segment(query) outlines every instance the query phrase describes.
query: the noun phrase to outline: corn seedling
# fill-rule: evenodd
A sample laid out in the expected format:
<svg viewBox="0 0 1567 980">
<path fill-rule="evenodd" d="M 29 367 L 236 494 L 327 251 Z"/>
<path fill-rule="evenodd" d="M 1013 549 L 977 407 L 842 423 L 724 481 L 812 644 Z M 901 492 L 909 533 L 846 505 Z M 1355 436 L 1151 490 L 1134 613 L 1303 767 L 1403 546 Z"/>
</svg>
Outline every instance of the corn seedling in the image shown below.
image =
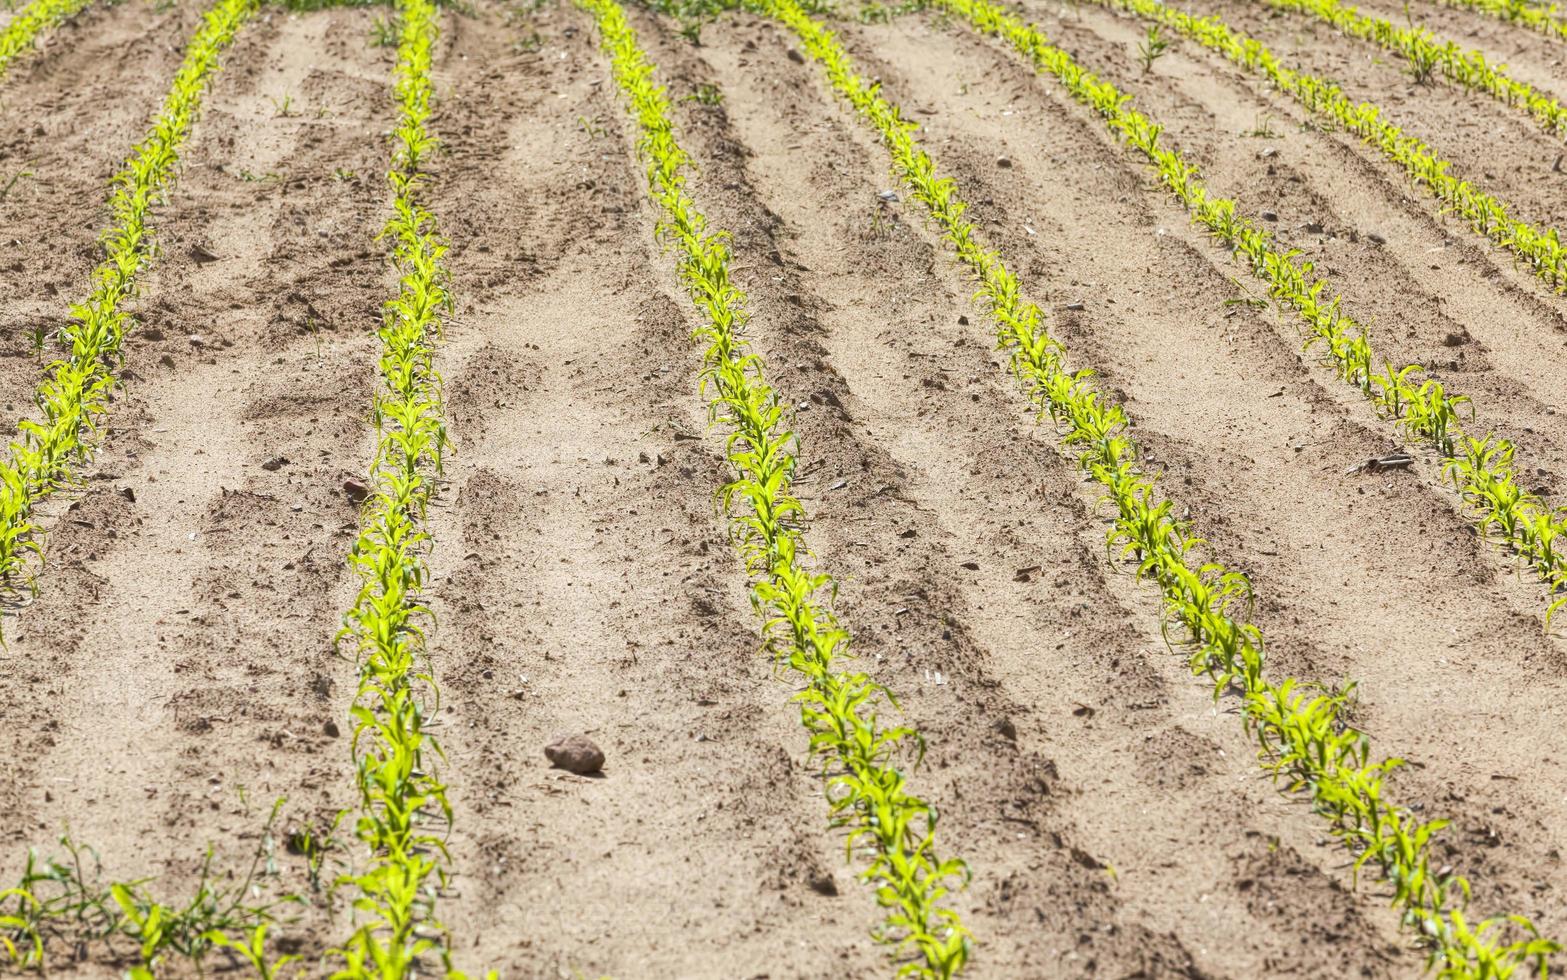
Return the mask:
<svg viewBox="0 0 1567 980">
<path fill-rule="evenodd" d="M 1372 42 L 1405 59 L 1417 81 L 1427 81 L 1439 73 L 1453 83 L 1489 96 L 1505 105 L 1527 113 L 1549 134 L 1557 136 L 1567 134 L 1567 109 L 1557 99 L 1507 75 L 1503 66 L 1490 66 L 1481 50 L 1465 50 L 1453 41 L 1433 37 L 1428 31 L 1413 26 L 1401 27 L 1384 18 L 1368 15 L 1338 0 L 1266 0 L 1271 6 L 1284 11 L 1314 15 L 1345 34 Z"/>
<path fill-rule="evenodd" d="M 424 961 L 438 955 L 448 976 L 455 976 L 434 907 L 448 857 L 444 839 L 453 817 L 445 788 L 433 771 L 441 749 L 427 728 L 438 707 L 439 693 L 426 656 L 424 622 L 430 615 L 421 598 L 427 574 L 424 555 L 429 539 L 424 523 L 448 441 L 441 405 L 441 380 L 432 363 L 442 317 L 451 307 L 443 243 L 435 233 L 433 217 L 419 199 L 427 178 L 422 166 L 438 143 L 427 127 L 432 108 L 431 62 L 440 16 L 432 0 L 399 0 L 395 94 L 399 108 L 389 179 L 394 210 L 384 229 L 400 279 L 399 294 L 385 304 L 380 328 L 382 385 L 371 412 L 378 435 L 361 529 L 348 558 L 363 583 L 338 639 L 353 638 L 361 674 L 352 709 L 352 746 L 361 798 L 354 832 L 370 853 L 369 868 L 339 881 L 357 892 L 352 907 L 364 919 L 338 951 L 342 963 L 334 977 L 395 980 L 431 969 Z"/>
<path fill-rule="evenodd" d="M 1145 20 L 1157 22 L 1218 53 L 1250 73 L 1260 75 L 1323 120 L 1361 137 L 1403 170 L 1410 181 L 1440 201 L 1446 211 L 1461 216 L 1475 232 L 1514 254 L 1515 258 L 1558 292 L 1567 292 L 1567 250 L 1555 229 L 1540 230 L 1511 216 L 1511 205 L 1477 188 L 1470 180 L 1454 175 L 1450 162 L 1437 156 L 1428 145 L 1386 121 L 1382 110 L 1372 102 L 1353 103 L 1336 84 L 1284 65 L 1261 43 L 1232 30 L 1216 16 L 1196 17 L 1165 5 L 1159 0 L 1089 0 L 1102 6 L 1124 9 Z"/>
<path fill-rule="evenodd" d="M 160 114 L 151 131 L 113 179 L 109 202 L 113 222 L 100 238 L 106 254 L 92 275 L 93 289 L 85 301 L 71 308 L 71 320 L 59 333 L 68 356 L 51 364 L 34 397 L 43 419 L 22 419 L 19 438 L 10 444 L 7 458 L 0 462 L 0 581 L 14 583 L 30 555 L 42 557 L 33 510 L 39 500 L 73 481 L 73 466 L 91 453 L 91 444 L 106 416 L 124 338 L 134 321 L 124 307 L 137 291 L 138 276 L 154 252 L 148 220 L 153 206 L 162 200 L 174 178 L 180 149 L 193 124 L 203 95 L 223 51 L 256 8 L 259 0 L 219 0 L 206 15 L 190 43 Z"/>
<path fill-rule="evenodd" d="M 0 79 L 4 76 L 12 62 L 18 57 L 32 49 L 39 34 L 73 17 L 87 6 L 90 0 L 33 0 L 0 30 Z"/>
<path fill-rule="evenodd" d="M 1020 281 L 983 242 L 951 178 L 941 176 L 897 108 L 857 72 L 834 35 L 789 0 L 753 0 L 792 31 L 807 54 L 823 66 L 831 87 L 873 126 L 890 154 L 894 171 L 926 210 L 963 266 L 980 283 L 976 299 L 992 317 L 1013 372 L 1031 399 L 1056 425 L 1064 447 L 1102 488 L 1117 512 L 1106 543 L 1160 589 L 1169 635 L 1187 649 L 1191 670 L 1211 681 L 1215 698 L 1231 692 L 1242 696 L 1245 729 L 1257 744 L 1259 762 L 1285 792 L 1305 794 L 1362 868 L 1374 868 L 1393 893 L 1393 902 L 1445 978 L 1500 978 L 1532 965 L 1544 973 L 1549 955 L 1560 948 L 1520 917 L 1490 919 L 1472 930 L 1457 907 L 1469 892 L 1464 879 L 1431 867 L 1430 842 L 1446 821 L 1420 822 L 1411 811 L 1388 802 L 1384 783 L 1401 760 L 1371 758 L 1369 737 L 1350 725 L 1343 712 L 1351 692 L 1264 678 L 1263 634 L 1239 615 L 1252 604 L 1252 587 L 1246 576 L 1200 556 L 1202 545 L 1139 464 L 1139 449 L 1129 435 L 1132 420 L 1095 385 L 1092 370 L 1069 368 L 1066 349 L 1045 329 L 1041 309 L 1024 298 Z M 935 0 L 944 9 L 1020 44 L 1039 45 L 1035 31 L 1019 32 L 1023 24 L 986 0 Z M 1124 104 L 1127 98 L 1077 69 L 1109 107 Z M 1158 128 L 1150 126 L 1128 130 L 1127 141 L 1152 149 Z"/>
<path fill-rule="evenodd" d="M 269 924 L 264 922 L 253 926 L 245 940 L 232 939 L 222 931 L 216 930 L 204 934 L 204 938 L 215 946 L 231 950 L 254 970 L 259 980 L 277 980 L 282 968 L 299 959 L 297 955 L 286 955 L 272 961 L 266 957 L 265 940 Z"/>
<path fill-rule="evenodd" d="M 899 977 L 944 978 L 954 976 L 969 958 L 970 937 L 956 913 L 940 904 L 954 881 L 967 881 L 968 869 L 960 860 L 936 856 L 936 810 L 931 804 L 910 794 L 898 760 L 911 754 L 916 766 L 925 747 L 919 732 L 907 727 L 881 728 L 877 713 L 883 704 L 897 707 L 888 692 L 862 672 L 840 669 L 850 638 L 828 608 L 835 582 L 804 567 L 803 506 L 791 491 L 797 463 L 797 437 L 787 428 L 786 405 L 765 379 L 761 359 L 749 349 L 742 332 L 747 319 L 744 293 L 730 280 L 727 235 L 711 230 L 686 191 L 686 170 L 691 160 L 678 145 L 670 115 L 671 104 L 621 7 L 615 0 L 576 0 L 596 19 L 603 49 L 639 129 L 649 192 L 659 211 L 658 238 L 674 250 L 681 278 L 702 320 L 694 335 L 705 348 L 700 390 L 710 396 L 709 417 L 727 431 L 726 452 L 733 478 L 717 493 L 750 580 L 753 605 L 764 622 L 764 649 L 781 665 L 787 665 L 806 685 L 796 697 L 812 753 L 823 766 L 832 827 L 846 833 L 846 854 L 869 862 L 859 877 L 873 888 L 885 916 L 875 935 L 900 957 Z"/>
</svg>

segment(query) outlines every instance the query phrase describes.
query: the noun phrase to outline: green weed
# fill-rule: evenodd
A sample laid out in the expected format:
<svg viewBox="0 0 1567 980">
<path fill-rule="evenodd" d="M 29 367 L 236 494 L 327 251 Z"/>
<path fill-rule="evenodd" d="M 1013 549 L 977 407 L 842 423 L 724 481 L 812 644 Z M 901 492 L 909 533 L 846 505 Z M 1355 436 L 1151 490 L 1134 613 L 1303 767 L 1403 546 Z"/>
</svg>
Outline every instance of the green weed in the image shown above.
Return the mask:
<svg viewBox="0 0 1567 980">
<path fill-rule="evenodd" d="M 249 935 L 247 959 L 264 956 L 264 936 L 279 907 L 302 901 L 292 894 L 269 900 L 260 897 L 262 881 L 275 876 L 273 827 L 284 801 L 279 799 L 272 807 L 249 865 L 241 875 L 215 873 L 211 847 L 204 857 L 194 894 L 184 904 L 164 905 L 153 897 L 149 889 L 150 879 L 104 884 L 98 853 L 65 835 L 59 838 L 64 857 L 41 858 L 30 850 L 18 884 L 0 892 L 0 949 L 14 966 L 48 972 L 50 948 L 64 947 L 80 958 L 94 945 L 103 945 L 108 958 L 124 958 L 126 943 L 134 948 L 132 977 L 151 977 L 161 962 L 171 957 L 192 961 L 199 970 L 214 947 L 230 947 L 229 933 Z"/>
<path fill-rule="evenodd" d="M 713 83 L 699 83 L 693 92 L 684 97 L 684 101 L 691 101 L 704 106 L 717 106 L 723 103 L 723 94 L 719 86 Z"/>
<path fill-rule="evenodd" d="M 1143 74 L 1148 74 L 1152 69 L 1156 61 L 1166 53 L 1171 43 L 1168 38 L 1163 35 L 1160 25 L 1154 24 L 1149 27 L 1144 38 L 1138 42 L 1138 58 Z"/>
</svg>

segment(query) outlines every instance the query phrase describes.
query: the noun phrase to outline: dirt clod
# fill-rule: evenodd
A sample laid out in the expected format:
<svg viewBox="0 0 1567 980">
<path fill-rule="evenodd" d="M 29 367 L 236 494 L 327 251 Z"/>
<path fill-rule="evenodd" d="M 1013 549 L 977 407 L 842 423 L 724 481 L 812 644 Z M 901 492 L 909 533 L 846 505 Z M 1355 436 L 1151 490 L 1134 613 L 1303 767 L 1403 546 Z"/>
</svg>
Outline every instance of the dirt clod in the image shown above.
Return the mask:
<svg viewBox="0 0 1567 980">
<path fill-rule="evenodd" d="M 593 742 L 584 735 L 558 736 L 544 748 L 544 754 L 554 766 L 578 774 L 591 774 L 601 770 L 605 761 L 605 753 Z"/>
<path fill-rule="evenodd" d="M 835 880 L 830 873 L 818 871 L 811 874 L 808 880 L 808 885 L 812 891 L 824 896 L 835 896 L 839 894 Z"/>
</svg>

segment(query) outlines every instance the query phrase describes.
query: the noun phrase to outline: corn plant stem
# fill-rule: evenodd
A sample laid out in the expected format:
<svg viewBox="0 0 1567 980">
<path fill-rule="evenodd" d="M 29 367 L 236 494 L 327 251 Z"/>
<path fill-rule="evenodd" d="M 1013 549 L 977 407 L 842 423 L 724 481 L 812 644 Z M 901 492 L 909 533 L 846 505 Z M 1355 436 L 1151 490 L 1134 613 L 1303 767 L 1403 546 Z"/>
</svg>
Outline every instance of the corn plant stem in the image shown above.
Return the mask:
<svg viewBox="0 0 1567 980">
<path fill-rule="evenodd" d="M 1471 10 L 1524 26 L 1540 33 L 1555 37 L 1560 40 L 1567 40 L 1567 20 L 1562 19 L 1560 6 L 1554 3 L 1546 4 L 1529 2 L 1529 0 L 1435 0 L 1435 2 L 1454 8 Z"/>
<path fill-rule="evenodd" d="M 73 17 L 88 5 L 92 0 L 33 0 L 16 15 L 0 32 L 0 79 L 4 76 L 14 60 L 32 49 L 39 34 Z"/>
<path fill-rule="evenodd" d="M 841 669 L 850 638 L 828 607 L 836 583 L 804 568 L 803 507 L 791 490 L 797 459 L 797 437 L 788 429 L 784 403 L 765 379 L 762 362 L 744 340 L 745 296 L 729 277 L 727 233 L 707 230 L 707 223 L 686 192 L 687 155 L 678 145 L 670 115 L 670 103 L 621 6 L 613 0 L 575 0 L 596 19 L 603 49 L 639 130 L 638 150 L 646 161 L 649 194 L 660 215 L 656 236 L 674 251 L 679 274 L 702 320 L 694 335 L 705 347 L 700 390 L 710 397 L 709 417 L 727 431 L 726 454 L 733 476 L 717 496 L 729 518 L 731 535 L 744 561 L 767 652 L 796 673 L 806 686 L 796 695 L 811 751 L 824 768 L 832 827 L 845 831 L 848 856 L 858 853 L 870 863 L 859 877 L 873 887 L 886 916 L 875 933 L 902 961 L 898 976 L 947 978 L 961 969 L 970 954 L 970 935 L 956 913 L 940 904 L 952 881 L 968 877 L 964 862 L 936 857 L 936 811 L 931 804 L 910 794 L 896 761 L 911 749 L 923 755 L 923 738 L 910 727 L 881 728 L 876 711 L 891 695 L 863 673 Z"/>
<path fill-rule="evenodd" d="M 447 439 L 441 404 L 441 381 L 432 361 L 443 314 L 451 307 L 443 244 L 434 230 L 434 218 L 421 202 L 422 164 L 438 143 L 428 129 L 433 90 L 430 72 L 439 14 L 432 0 L 398 0 L 399 30 L 394 90 L 400 113 L 393 137 L 390 177 L 394 210 L 383 231 L 400 279 L 398 294 L 384 305 L 380 329 L 382 383 L 372 410 L 378 439 L 360 531 L 348 558 L 362 586 L 339 637 L 353 637 L 361 669 L 352 710 L 352 747 L 361 797 L 355 832 L 371 853 L 367 869 L 341 882 L 354 890 L 357 927 L 340 949 L 339 978 L 399 978 L 430 970 L 422 961 L 438 955 L 452 976 L 443 931 L 434 915 L 437 886 L 445 881 L 445 836 L 453 819 L 445 788 L 433 771 L 441 749 L 426 727 L 438 704 L 439 693 L 426 657 L 424 625 L 430 614 L 421 597 L 426 578 L 426 510 L 436 489 Z"/>
<path fill-rule="evenodd" d="M 0 581 L 14 589 L 30 555 L 43 556 L 34 511 L 38 502 L 60 487 L 73 483 L 73 467 L 90 455 L 95 438 L 107 416 L 124 339 L 135 323 L 125 307 L 137 295 L 139 275 L 155 253 L 149 219 L 174 182 L 179 150 L 188 135 L 221 54 L 258 6 L 258 0 L 217 0 L 193 36 L 161 110 L 150 131 L 112 180 L 108 206 L 113 220 L 100 237 L 106 254 L 93 273 L 91 294 L 70 310 L 70 320 L 58 336 L 68 355 L 50 365 L 34 396 L 43 419 L 24 419 L 0 467 Z"/>
<path fill-rule="evenodd" d="M 1549 590 L 1544 624 L 1549 628 L 1553 614 L 1567 605 L 1567 507 L 1554 506 L 1518 486 L 1514 443 L 1490 433 L 1478 439 L 1465 434 L 1460 415 L 1473 404 L 1467 395 L 1449 394 L 1442 382 L 1425 374 L 1418 365 L 1395 366 L 1385 360 L 1379 373 L 1368 330 L 1342 309 L 1343 296 L 1333 293 L 1330 282 L 1293 251 L 1280 246 L 1258 223 L 1241 214 L 1235 201 L 1214 195 L 1181 154 L 1160 145 L 1161 127 L 1133 108 L 1128 96 L 1080 67 L 1070 55 L 1051 44 L 1041 31 L 987 0 L 927 0 L 928 5 L 955 14 L 980 32 L 1002 38 L 1040 72 L 1055 76 L 1073 97 L 1093 109 L 1111 131 L 1143 156 L 1159 179 L 1210 234 L 1229 249 L 1232 257 L 1268 286 L 1274 301 L 1296 313 L 1304 328 L 1308 347 L 1319 346 L 1339 377 L 1369 401 L 1380 416 L 1396 421 L 1407 437 L 1424 442 L 1443 457 L 1442 476 L 1461 496 L 1468 515 L 1483 535 L 1496 541 L 1533 569 Z"/>
<path fill-rule="evenodd" d="M 1398 26 L 1385 18 L 1365 14 L 1355 7 L 1336 0 L 1264 0 L 1275 9 L 1317 17 L 1343 33 L 1375 44 L 1406 59 L 1417 80 L 1423 80 L 1438 71 L 1452 83 L 1489 96 L 1504 105 L 1526 113 L 1548 134 L 1559 137 L 1567 133 L 1567 109 L 1555 98 L 1509 76 L 1502 67 L 1492 67 L 1478 49 L 1463 50 L 1455 41 L 1436 37 L 1423 28 Z"/>
<path fill-rule="evenodd" d="M 1519 261 L 1558 292 L 1567 292 L 1567 251 L 1555 229 L 1542 230 L 1510 216 L 1511 205 L 1452 172 L 1452 163 L 1437 156 L 1430 146 L 1386 121 L 1382 110 L 1372 102 L 1353 103 L 1337 85 L 1281 63 L 1263 44 L 1229 28 L 1218 16 L 1196 17 L 1168 6 L 1158 0 L 1088 0 L 1105 7 L 1123 9 L 1140 18 L 1169 27 L 1182 36 L 1215 51 L 1248 72 L 1261 77 L 1319 117 L 1362 138 L 1400 168 L 1414 185 L 1424 189 L 1449 211 L 1465 219 L 1473 231 L 1514 254 Z"/>
<path fill-rule="evenodd" d="M 1033 402 L 1051 417 L 1080 466 L 1101 485 L 1118 512 L 1107 541 L 1137 563 L 1137 574 L 1159 585 L 1167 622 L 1180 628 L 1194 672 L 1213 681 L 1215 696 L 1231 690 L 1243 697 L 1245 729 L 1258 745 L 1259 763 L 1286 791 L 1306 795 L 1355 858 L 1356 870 L 1370 866 L 1393 891 L 1393 902 L 1444 977 L 1497 977 L 1532 963 L 1543 972 L 1558 944 L 1540 937 L 1524 918 L 1489 919 L 1472 927 L 1459 907 L 1468 894 L 1468 882 L 1430 868 L 1429 843 L 1446 821 L 1420 822 L 1410 811 L 1384 800 L 1385 780 L 1401 759 L 1371 760 L 1369 739 L 1342 715 L 1353 689 L 1319 689 L 1292 678 L 1276 684 L 1263 676 L 1263 636 L 1254 625 L 1230 613 L 1252 601 L 1251 585 L 1243 575 L 1199 558 L 1202 542 L 1171 515 L 1173 508 L 1138 465 L 1138 449 L 1127 433 L 1132 421 L 1093 383 L 1091 371 L 1069 369 L 1065 348 L 1044 329 L 1040 308 L 1023 297 L 1021 284 L 963 216 L 966 209 L 951 178 L 941 177 L 898 110 L 858 73 L 834 36 L 791 0 L 752 0 L 761 11 L 782 21 L 797 37 L 803 51 L 823 66 L 831 87 L 874 127 L 889 153 L 895 173 L 925 207 L 962 264 L 981 286 L 976 298 L 993 319 L 1015 375 Z"/>
</svg>

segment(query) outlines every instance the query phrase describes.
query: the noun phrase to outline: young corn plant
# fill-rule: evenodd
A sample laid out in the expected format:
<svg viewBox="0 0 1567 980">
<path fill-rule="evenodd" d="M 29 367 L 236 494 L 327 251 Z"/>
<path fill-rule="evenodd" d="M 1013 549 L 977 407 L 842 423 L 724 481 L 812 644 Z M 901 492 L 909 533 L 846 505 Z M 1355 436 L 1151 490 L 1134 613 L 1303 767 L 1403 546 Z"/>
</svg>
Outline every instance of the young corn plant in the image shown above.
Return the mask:
<svg viewBox="0 0 1567 980">
<path fill-rule="evenodd" d="M 1264 640 L 1259 628 L 1242 618 L 1254 598 L 1247 577 L 1201 557 L 1202 545 L 1139 465 L 1129 417 L 1098 390 L 1090 370 L 1069 368 L 1065 347 L 1045 330 L 1041 308 L 1024 298 L 1020 282 L 964 216 L 967 209 L 951 179 L 940 175 L 899 111 L 879 93 L 879 85 L 860 76 L 834 36 L 791 0 L 752 0 L 794 32 L 803 51 L 823 66 L 829 83 L 876 130 L 891 158 L 894 172 L 926 210 L 961 263 L 980 285 L 976 299 L 992 318 L 1017 380 L 1044 415 L 1051 419 L 1079 466 L 1102 486 L 1117 514 L 1106 540 L 1160 590 L 1170 637 L 1187 648 L 1194 672 L 1211 680 L 1215 697 L 1231 692 L 1242 697 L 1244 726 L 1258 747 L 1258 760 L 1284 792 L 1305 796 L 1354 857 L 1357 869 L 1374 869 L 1393 892 L 1393 902 L 1444 978 L 1503 978 L 1523 969 L 1546 973 L 1549 956 L 1560 948 L 1521 917 L 1491 918 L 1472 929 L 1459 908 L 1469 892 L 1465 880 L 1431 866 L 1430 845 L 1445 821 L 1421 822 L 1410 810 L 1388 802 L 1385 781 L 1401 760 L 1372 760 L 1368 735 L 1354 728 L 1343 713 L 1351 692 L 1264 677 Z M 993 19 L 1004 12 L 980 0 L 951 0 L 942 4 L 955 13 Z M 1129 142 L 1154 146 L 1156 131 L 1129 131 Z M 1100 90 L 1107 102 L 1125 98 Z"/>
<path fill-rule="evenodd" d="M 1460 494 L 1479 528 L 1536 571 L 1549 590 L 1544 626 L 1567 602 L 1567 558 L 1555 542 L 1567 529 L 1567 514 L 1516 487 L 1512 444 L 1486 435 L 1484 442 L 1502 450 L 1487 457 L 1473 454 L 1460 422 L 1470 398 L 1448 393 L 1440 382 L 1421 373 L 1417 365 L 1398 367 L 1384 362 L 1382 373 L 1376 373 L 1369 332 L 1342 309 L 1342 296 L 1328 295 L 1329 283 L 1293 251 L 1280 246 L 1259 223 L 1239 213 L 1237 202 L 1214 195 L 1180 153 L 1161 146 L 1159 126 L 1136 110 L 1126 94 L 1088 72 L 1035 28 L 986 0 L 928 0 L 931 5 L 962 19 L 976 30 L 1003 39 L 1039 71 L 1056 77 L 1073 97 L 1097 111 L 1109 129 L 1138 151 L 1162 182 L 1202 226 L 1268 288 L 1271 298 L 1297 315 L 1307 336 L 1306 347 L 1319 349 L 1342 381 L 1358 390 L 1382 416 L 1395 421 L 1408 437 L 1426 442 L 1444 458 L 1443 475 Z"/>
<path fill-rule="evenodd" d="M 760 358 L 750 350 L 742 333 L 747 319 L 744 293 L 730 280 L 727 236 L 710 230 L 686 191 L 687 154 L 678 146 L 671 118 L 671 104 L 621 7 L 615 0 L 576 0 L 596 21 L 604 50 L 639 131 L 649 193 L 660 214 L 656 236 L 675 253 L 679 274 L 702 320 L 694 335 L 705 346 L 700 390 L 709 397 L 710 419 L 728 432 L 725 447 L 733 478 L 717 494 L 750 580 L 753 604 L 763 621 L 764 650 L 796 674 L 805 685 L 796 697 L 812 753 L 822 764 L 832 828 L 845 832 L 847 856 L 867 862 L 860 879 L 872 887 L 885 916 L 875 935 L 900 959 L 899 977 L 948 978 L 960 971 L 970 955 L 970 934 L 956 913 L 941 903 L 955 883 L 968 881 L 968 870 L 962 860 L 937 857 L 935 806 L 910 793 L 899 761 L 910 757 L 917 767 L 925 744 L 912 727 L 882 727 L 877 714 L 883 704 L 897 706 L 887 691 L 863 673 L 842 668 L 851 639 L 828 608 L 836 583 L 804 566 L 803 508 L 791 490 L 798 458 L 796 435 L 789 430 L 785 403 L 767 383 Z"/>
<path fill-rule="evenodd" d="M 134 320 L 124 307 L 137 293 L 138 276 L 154 254 L 149 218 L 153 207 L 162 201 L 175 177 L 179 150 L 189 132 L 221 54 L 257 7 L 259 0 L 217 0 L 193 36 L 162 109 L 151 130 L 111 182 L 109 205 L 113 221 L 100 238 L 106 254 L 93 273 L 91 294 L 71 309 L 71 322 L 59 332 L 68 356 L 51 364 L 34 397 L 43 418 L 24 419 L 0 467 L 0 585 L 15 590 L 30 556 L 43 557 L 33 512 L 38 501 L 73 481 L 74 466 L 91 454 L 94 439 L 105 418 L 124 339 Z"/>
<path fill-rule="evenodd" d="M 1165 5 L 1159 0 L 1089 0 L 1104 7 L 1125 9 L 1142 19 L 1173 29 L 1175 33 L 1217 52 L 1246 71 L 1262 77 L 1316 115 L 1363 139 L 1404 171 L 1407 179 L 1443 204 L 1443 210 L 1461 216 L 1475 232 L 1514 255 L 1515 260 L 1558 292 L 1567 292 L 1567 250 L 1555 229 L 1540 229 L 1511 216 L 1511 205 L 1479 188 L 1471 181 L 1454 173 L 1450 162 L 1437 156 L 1428 145 L 1385 120 L 1383 111 L 1372 102 L 1354 103 L 1336 84 L 1284 65 L 1260 42 L 1234 31 L 1216 16 L 1198 17 Z M 1549 109 L 1550 119 L 1561 120 L 1560 109 Z"/>
<path fill-rule="evenodd" d="M 1492 67 L 1478 49 L 1463 50 L 1456 42 L 1436 38 L 1424 29 L 1397 25 L 1385 18 L 1365 14 L 1356 8 L 1336 0 L 1265 0 L 1272 6 L 1280 10 L 1316 16 L 1342 33 L 1374 43 L 1406 60 L 1417 80 L 1424 81 L 1439 74 L 1455 84 L 1489 96 L 1507 106 L 1526 113 L 1551 136 L 1567 135 L 1567 109 L 1555 98 L 1509 76 L 1502 67 Z"/>
<path fill-rule="evenodd" d="M 361 674 L 352 709 L 352 748 L 361 798 L 354 832 L 369 850 L 369 864 L 361 873 L 345 875 L 338 883 L 354 891 L 355 930 L 338 951 L 337 978 L 392 980 L 434 971 L 429 961 L 438 958 L 447 977 L 463 976 L 452 968 L 444 931 L 435 915 L 436 897 L 446 881 L 446 845 L 453 812 L 435 768 L 442 751 L 428 727 L 438 708 L 439 692 L 427 660 L 424 625 L 430 614 L 421 597 L 426 582 L 427 508 L 436 490 L 448 439 L 442 412 L 441 379 L 432 362 L 443 315 L 451 310 L 444 245 L 420 196 L 427 179 L 423 166 L 438 142 L 427 126 L 432 108 L 431 61 L 439 27 L 438 10 L 432 0 L 399 0 L 395 94 L 399 110 L 389 175 L 394 209 L 383 233 L 400 276 L 399 293 L 385 304 L 380 329 L 382 382 L 371 411 L 378 435 L 361 529 L 348 557 L 362 584 L 339 639 L 353 639 Z"/>
<path fill-rule="evenodd" d="M 39 34 L 64 22 L 83 10 L 91 0 L 34 0 L 17 13 L 13 19 L 0 30 L 0 78 L 4 77 L 10 65 L 14 60 L 32 49 Z"/>
</svg>

